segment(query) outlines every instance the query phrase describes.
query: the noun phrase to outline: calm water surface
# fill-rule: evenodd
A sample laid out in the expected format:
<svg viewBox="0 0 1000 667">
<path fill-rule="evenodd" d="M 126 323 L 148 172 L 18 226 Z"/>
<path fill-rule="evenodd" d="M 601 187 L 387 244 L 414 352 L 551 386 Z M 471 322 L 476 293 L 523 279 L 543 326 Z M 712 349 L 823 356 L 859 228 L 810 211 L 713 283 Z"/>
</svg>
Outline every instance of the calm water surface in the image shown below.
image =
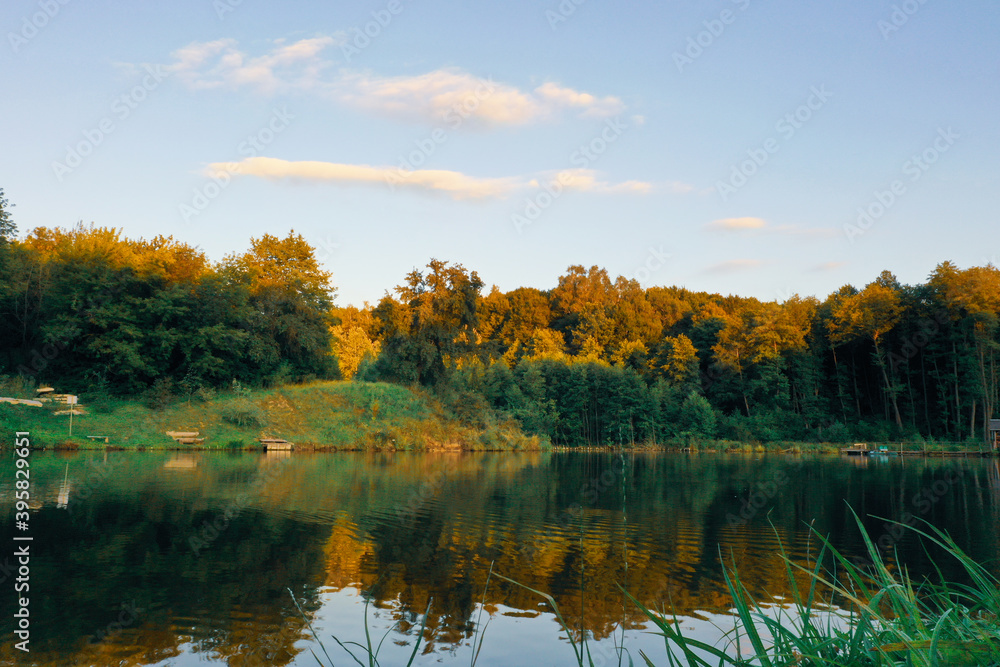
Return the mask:
<svg viewBox="0 0 1000 667">
<path fill-rule="evenodd" d="M 776 555 L 780 538 L 792 558 L 803 563 L 817 548 L 809 524 L 850 555 L 864 553 L 849 505 L 862 515 L 871 537 L 897 552 L 915 574 L 929 570 L 927 555 L 912 535 L 896 536 L 880 518 L 905 520 L 914 515 L 949 530 L 961 546 L 983 563 L 1000 557 L 1000 478 L 995 460 L 862 459 L 649 454 L 326 454 L 285 456 L 248 454 L 102 453 L 60 454 L 42 452 L 32 457 L 31 654 L 12 649 L 13 607 L 14 467 L 8 454 L 0 467 L 0 633 L 0 665 L 316 665 L 309 649 L 319 652 L 287 590 L 293 591 L 336 665 L 355 664 L 331 638 L 364 642 L 365 606 L 376 641 L 390 627 L 380 658 L 383 665 L 404 664 L 429 601 L 431 610 L 417 664 L 469 664 L 474 627 L 486 627 L 479 666 L 572 664 L 572 650 L 543 599 L 494 577 L 486 587 L 489 568 L 555 597 L 568 623 L 592 639 L 596 664 L 618 664 L 613 643 L 624 640 L 637 662 L 640 648 L 665 665 L 664 645 L 646 632 L 635 609 L 624 609 L 619 583 L 646 603 L 670 605 L 697 636 L 714 641 L 730 626 L 720 558 L 735 566 L 754 593 L 788 594 L 783 565 Z M 960 577 L 949 562 L 944 573 Z"/>
</svg>

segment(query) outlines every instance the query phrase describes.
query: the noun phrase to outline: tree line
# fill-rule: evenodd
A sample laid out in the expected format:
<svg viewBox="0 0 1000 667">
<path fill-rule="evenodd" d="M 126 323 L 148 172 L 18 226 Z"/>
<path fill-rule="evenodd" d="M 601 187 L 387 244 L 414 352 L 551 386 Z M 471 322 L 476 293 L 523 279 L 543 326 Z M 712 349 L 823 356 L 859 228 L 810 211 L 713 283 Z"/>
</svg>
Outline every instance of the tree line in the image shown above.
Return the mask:
<svg viewBox="0 0 1000 667">
<path fill-rule="evenodd" d="M 387 381 L 431 390 L 461 419 L 480 425 L 500 416 L 515 416 L 525 431 L 570 446 L 706 437 L 763 441 L 921 440 L 984 441 L 998 401 L 997 359 L 1000 348 L 1000 272 L 992 265 L 962 269 L 947 261 L 938 265 L 923 284 L 903 285 L 887 270 L 861 289 L 847 284 L 823 300 L 795 295 L 782 303 L 664 286 L 644 287 L 597 267 L 570 266 L 553 288 L 489 289 L 475 271 L 437 259 L 414 271 L 375 305 L 335 307 L 335 290 L 308 242 L 296 233 L 250 239 L 250 248 L 213 263 L 198 249 L 170 237 L 130 240 L 118 230 L 81 224 L 69 229 L 39 227 L 18 239 L 8 204 L 0 194 L 0 374 L 25 376 L 70 391 L 133 395 L 155 389 L 176 395 L 233 383 L 264 386 L 321 378 Z"/>
<path fill-rule="evenodd" d="M 170 237 L 158 236 L 150 241 L 125 239 L 119 230 L 79 224 L 71 229 L 37 228 L 18 241 L 5 200 L 0 247 L 0 374 L 19 375 L 69 391 L 100 391 L 131 396 L 157 386 L 160 391 L 179 393 L 238 382 L 253 386 L 319 377 L 340 377 L 335 358 L 331 352 L 334 291 L 308 243 L 293 232 L 283 239 L 268 235 L 251 240 L 251 248 L 212 264 L 200 250 Z"/>
<path fill-rule="evenodd" d="M 637 281 L 619 277 L 613 281 L 602 267 L 570 266 L 553 289 L 518 288 L 505 293 L 494 287 L 487 293 L 477 273 L 434 259 L 423 270 L 415 271 L 373 307 L 339 309 L 334 345 L 346 376 L 436 387 L 473 415 L 481 412 L 469 406 L 484 405 L 516 416 L 527 430 L 569 445 L 656 441 L 688 436 L 765 441 L 935 440 L 984 442 L 998 401 L 997 360 L 1000 349 L 1000 272 L 992 265 L 962 269 L 947 261 L 938 265 L 922 285 L 902 285 L 888 270 L 860 289 L 848 284 L 824 299 L 794 296 L 781 303 L 660 286 L 642 288 Z"/>
</svg>

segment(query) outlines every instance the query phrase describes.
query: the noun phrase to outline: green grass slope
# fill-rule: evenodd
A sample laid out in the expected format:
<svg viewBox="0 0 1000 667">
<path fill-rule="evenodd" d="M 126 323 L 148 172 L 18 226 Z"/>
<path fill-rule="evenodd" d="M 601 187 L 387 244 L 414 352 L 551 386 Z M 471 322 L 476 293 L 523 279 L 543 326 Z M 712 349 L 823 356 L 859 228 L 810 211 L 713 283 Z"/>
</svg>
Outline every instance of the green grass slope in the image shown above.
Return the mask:
<svg viewBox="0 0 1000 667">
<path fill-rule="evenodd" d="M 83 395 L 79 398 L 87 414 L 73 416 L 73 435 L 69 436 L 69 416 L 53 414 L 67 406 L 48 402 L 41 408 L 22 405 L 0 404 L 0 427 L 11 444 L 15 431 L 29 431 L 35 446 L 78 448 L 195 448 L 188 445 L 177 445 L 165 431 L 197 431 L 204 439 L 201 448 L 232 449 L 258 447 L 257 438 L 281 438 L 296 443 L 296 448 L 343 449 L 538 449 L 546 444 L 538 438 L 524 435 L 515 422 L 488 416 L 474 424 L 456 417 L 428 394 L 391 384 L 338 381 L 285 386 L 263 390 L 202 393 L 188 400 L 163 401 L 161 408 L 149 407 L 149 402 Z M 85 436 L 109 436 L 108 445 Z"/>
</svg>

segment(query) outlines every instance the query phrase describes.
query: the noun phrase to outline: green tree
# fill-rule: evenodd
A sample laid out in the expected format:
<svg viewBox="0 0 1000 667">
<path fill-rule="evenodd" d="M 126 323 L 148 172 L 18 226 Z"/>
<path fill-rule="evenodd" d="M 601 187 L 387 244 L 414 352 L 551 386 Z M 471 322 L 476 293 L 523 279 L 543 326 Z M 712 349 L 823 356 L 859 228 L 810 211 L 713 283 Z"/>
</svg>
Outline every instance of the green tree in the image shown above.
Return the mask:
<svg viewBox="0 0 1000 667">
<path fill-rule="evenodd" d="M 9 209 L 13 207 L 4 195 L 4 190 L 0 187 L 0 248 L 2 248 L 14 240 L 16 236 L 17 230 Z"/>
<path fill-rule="evenodd" d="M 284 240 L 266 233 L 259 239 L 251 239 L 251 248 L 245 254 L 228 256 L 219 269 L 234 283 L 248 285 L 251 305 L 260 316 L 254 320 L 254 328 L 277 346 L 279 357 L 290 365 L 294 377 L 317 375 L 323 377 L 338 377 L 339 373 L 335 357 L 331 353 L 331 325 L 336 324 L 332 311 L 335 289 L 330 283 L 331 274 L 321 269 L 312 246 L 292 230 Z"/>
</svg>

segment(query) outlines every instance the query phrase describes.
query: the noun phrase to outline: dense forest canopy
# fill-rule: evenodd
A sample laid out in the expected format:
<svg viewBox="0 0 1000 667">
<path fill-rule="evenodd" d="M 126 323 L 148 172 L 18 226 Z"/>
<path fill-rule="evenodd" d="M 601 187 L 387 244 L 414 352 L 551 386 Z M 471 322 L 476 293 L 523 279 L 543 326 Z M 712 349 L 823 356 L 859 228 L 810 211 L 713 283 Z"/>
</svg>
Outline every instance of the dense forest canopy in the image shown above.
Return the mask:
<svg viewBox="0 0 1000 667">
<path fill-rule="evenodd" d="M 984 440 L 998 401 L 997 360 L 1000 343 L 1000 271 L 991 265 L 961 269 L 946 260 L 937 266 L 923 285 L 903 285 L 887 270 L 861 289 L 846 285 L 824 299 L 794 296 L 781 303 L 659 286 L 645 287 L 596 267 L 571 266 L 552 289 L 490 290 L 474 270 L 435 259 L 413 272 L 374 306 L 336 308 L 330 278 L 301 234 L 251 239 L 249 249 L 212 264 L 200 250 L 170 237 L 130 240 L 114 229 L 79 224 L 71 229 L 37 228 L 18 239 L 9 205 L 0 191 L 0 375 L 19 375 L 69 391 L 135 394 L 153 389 L 180 394 L 205 386 L 268 385 L 319 378 L 381 380 L 426 387 L 445 399 L 459 416 L 475 424 L 500 413 L 516 417 L 526 431 L 569 445 L 653 441 L 682 437 L 718 437 L 743 440 Z"/>
</svg>

